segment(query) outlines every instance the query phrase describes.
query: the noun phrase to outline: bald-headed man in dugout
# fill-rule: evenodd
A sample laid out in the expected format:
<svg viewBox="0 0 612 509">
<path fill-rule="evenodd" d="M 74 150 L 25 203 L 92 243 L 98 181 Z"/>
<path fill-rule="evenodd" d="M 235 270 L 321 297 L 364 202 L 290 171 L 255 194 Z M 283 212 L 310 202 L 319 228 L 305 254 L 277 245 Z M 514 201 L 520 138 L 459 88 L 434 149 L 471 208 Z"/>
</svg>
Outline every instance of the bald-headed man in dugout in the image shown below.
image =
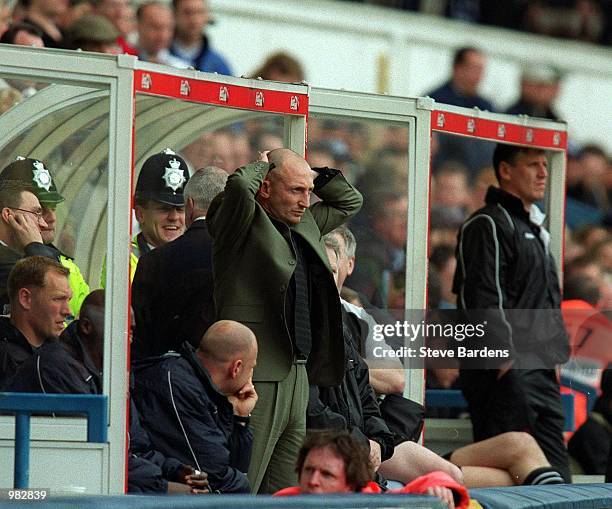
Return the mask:
<svg viewBox="0 0 612 509">
<path fill-rule="evenodd" d="M 282 148 L 260 154 L 259 160 L 238 169 L 230 175 L 224 191 L 212 203 L 206 219 L 213 241 L 214 293 L 217 319 L 235 320 L 249 327 L 259 339 L 259 356 L 253 379 L 260 398 L 251 418 L 254 440 L 249 477 L 252 492 L 269 493 L 296 483 L 294 464 L 305 435 L 305 422 L 309 382 L 326 386 L 340 384 L 343 374 L 342 322 L 339 300 L 321 237 L 345 222 L 360 210 L 362 202 L 361 194 L 348 183 L 340 171 L 328 168 L 311 168 L 304 158 L 289 149 Z M 321 200 L 311 206 L 311 192 Z"/>
</svg>

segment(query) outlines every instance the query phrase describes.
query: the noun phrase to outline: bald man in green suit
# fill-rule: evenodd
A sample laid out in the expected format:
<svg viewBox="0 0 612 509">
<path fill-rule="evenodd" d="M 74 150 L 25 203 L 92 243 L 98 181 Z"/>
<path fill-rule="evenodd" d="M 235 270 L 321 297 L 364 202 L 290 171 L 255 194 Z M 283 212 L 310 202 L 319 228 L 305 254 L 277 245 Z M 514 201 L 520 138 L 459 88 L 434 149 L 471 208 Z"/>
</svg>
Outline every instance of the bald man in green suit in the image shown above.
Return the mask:
<svg viewBox="0 0 612 509">
<path fill-rule="evenodd" d="M 262 155 L 259 161 L 240 168 L 230 175 L 224 191 L 212 203 L 207 216 L 208 226 L 213 239 L 214 296 L 218 319 L 230 319 L 243 323 L 255 333 L 259 346 L 258 362 L 253 376 L 259 398 L 251 419 L 254 435 L 252 459 L 248 474 L 253 492 L 271 493 L 297 482 L 294 465 L 305 434 L 305 423 L 308 398 L 308 383 L 327 386 L 340 384 L 343 374 L 344 358 L 341 314 L 339 298 L 321 237 L 345 222 L 361 209 L 362 196 L 338 170 L 326 168 L 312 169 L 302 157 L 288 149 L 278 149 Z M 322 200 L 310 206 L 311 192 Z"/>
</svg>

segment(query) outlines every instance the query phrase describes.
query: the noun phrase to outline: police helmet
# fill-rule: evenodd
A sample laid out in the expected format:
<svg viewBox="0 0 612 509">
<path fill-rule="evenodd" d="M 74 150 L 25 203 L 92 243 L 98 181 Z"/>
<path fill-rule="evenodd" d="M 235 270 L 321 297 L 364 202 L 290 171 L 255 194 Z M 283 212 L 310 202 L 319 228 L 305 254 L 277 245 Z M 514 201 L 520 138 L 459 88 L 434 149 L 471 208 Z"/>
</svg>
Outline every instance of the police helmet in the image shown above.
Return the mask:
<svg viewBox="0 0 612 509">
<path fill-rule="evenodd" d="M 189 178 L 189 172 L 187 162 L 168 147 L 161 152 L 150 157 L 144 162 L 136 184 L 135 199 L 142 202 L 149 200 L 175 206 L 184 206 L 183 189 Z"/>
<path fill-rule="evenodd" d="M 21 157 L 21 156 L 4 168 L 0 174 L 0 180 L 12 180 L 21 182 L 31 189 L 38 199 L 41 204 L 54 205 L 62 202 L 66 199 L 59 193 L 50 173 L 42 161 L 36 159 Z"/>
</svg>

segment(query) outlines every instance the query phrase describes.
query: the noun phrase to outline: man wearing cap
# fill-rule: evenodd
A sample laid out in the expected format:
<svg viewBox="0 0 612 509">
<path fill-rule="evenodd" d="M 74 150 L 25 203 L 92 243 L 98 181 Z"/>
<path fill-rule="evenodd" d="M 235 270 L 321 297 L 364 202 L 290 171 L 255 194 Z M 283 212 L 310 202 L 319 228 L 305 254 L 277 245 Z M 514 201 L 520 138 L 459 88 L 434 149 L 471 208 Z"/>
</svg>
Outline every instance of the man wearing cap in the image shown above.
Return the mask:
<svg viewBox="0 0 612 509">
<path fill-rule="evenodd" d="M 68 27 L 65 34 L 65 38 L 68 44 L 71 49 L 80 49 L 87 51 L 114 54 L 119 54 L 121 50 L 117 44 L 117 40 L 119 36 L 119 32 L 111 22 L 106 17 L 90 14 L 86 14 L 75 21 Z"/>
<path fill-rule="evenodd" d="M 141 230 L 132 240 L 130 262 L 130 280 L 133 280 L 140 256 L 181 236 L 185 231 L 184 187 L 189 180 L 189 171 L 186 162 L 171 149 L 167 148 L 161 152 L 153 155 L 145 161 L 138 177 L 134 199 L 134 211 Z M 106 266 L 104 263 L 100 284 L 104 289 L 106 277 Z"/>
<path fill-rule="evenodd" d="M 558 69 L 545 65 L 531 65 L 523 71 L 521 78 L 520 96 L 517 102 L 505 112 L 509 114 L 521 114 L 558 121 L 560 120 L 553 108 L 553 104 L 559 93 L 561 75 Z"/>
<path fill-rule="evenodd" d="M 34 194 L 42 209 L 42 218 L 45 224 L 40 226 L 40 234 L 43 242 L 50 250 L 51 255 L 70 271 L 69 282 L 72 292 L 72 297 L 69 304 L 72 313 L 75 317 L 80 309 L 82 302 L 89 293 L 90 289 L 74 259 L 63 253 L 53 244 L 55 238 L 57 220 L 56 209 L 57 205 L 66 199 L 58 192 L 57 187 L 49 171 L 42 161 L 31 158 L 18 157 L 16 161 L 8 165 L 0 174 L 0 181 L 17 181 Z"/>
</svg>

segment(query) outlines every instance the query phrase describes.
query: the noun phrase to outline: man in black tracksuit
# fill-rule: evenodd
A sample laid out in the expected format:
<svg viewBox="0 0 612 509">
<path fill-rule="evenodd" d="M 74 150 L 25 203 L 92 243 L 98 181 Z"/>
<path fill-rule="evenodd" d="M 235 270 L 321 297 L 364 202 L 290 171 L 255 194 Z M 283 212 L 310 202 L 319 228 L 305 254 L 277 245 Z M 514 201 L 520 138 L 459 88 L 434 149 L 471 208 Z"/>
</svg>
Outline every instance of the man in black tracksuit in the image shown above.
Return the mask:
<svg viewBox="0 0 612 509">
<path fill-rule="evenodd" d="M 486 355 L 487 349 L 502 352 L 500 357 L 462 357 L 460 382 L 470 410 L 476 442 L 508 431 L 528 431 L 534 436 L 550 462 L 570 482 L 570 475 L 562 433 L 564 421 L 555 366 L 566 361 L 569 353 L 568 339 L 559 309 L 561 298 L 555 262 L 549 251 L 549 233 L 542 227 L 543 215 L 534 204 L 544 197 L 548 173 L 545 151 L 499 144 L 493 156 L 494 167 L 500 186 L 488 188 L 485 206 L 476 212 L 463 224 L 458 237 L 457 262 L 453 290 L 458 296 L 458 308 L 464 310 L 467 322 L 484 324 L 485 335 L 462 342 L 468 351 L 476 355 Z"/>
</svg>

